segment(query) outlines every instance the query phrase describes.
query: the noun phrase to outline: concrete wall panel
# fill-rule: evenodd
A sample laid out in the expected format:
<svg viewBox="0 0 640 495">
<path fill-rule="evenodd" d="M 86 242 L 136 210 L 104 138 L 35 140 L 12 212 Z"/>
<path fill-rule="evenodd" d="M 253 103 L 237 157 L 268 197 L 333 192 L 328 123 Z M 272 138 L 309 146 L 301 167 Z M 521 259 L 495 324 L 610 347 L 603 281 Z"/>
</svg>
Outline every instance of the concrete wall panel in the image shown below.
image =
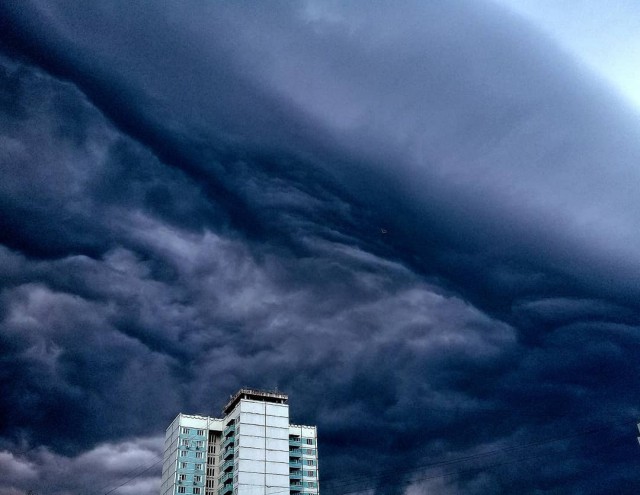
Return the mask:
<svg viewBox="0 0 640 495">
<path fill-rule="evenodd" d="M 286 440 L 288 441 L 289 435 L 288 428 L 268 427 L 266 429 L 266 436 L 273 439 Z"/>
<path fill-rule="evenodd" d="M 272 416 L 284 417 L 287 418 L 287 422 L 288 424 L 289 412 L 289 406 L 280 404 L 266 404 L 266 414 Z"/>
<path fill-rule="evenodd" d="M 285 428 L 287 431 L 287 436 L 289 432 L 288 428 L 289 430 L 288 417 L 272 416 L 266 416 L 266 426 L 272 426 L 281 428 Z"/>
<path fill-rule="evenodd" d="M 289 467 L 288 463 L 272 462 L 266 461 L 266 472 L 268 473 L 282 475 L 287 475 L 288 477 L 289 471 Z"/>
<path fill-rule="evenodd" d="M 265 416 L 260 414 L 248 412 L 243 412 L 240 416 L 240 425 L 246 424 L 265 425 Z"/>
<path fill-rule="evenodd" d="M 241 400 L 240 405 L 240 410 L 242 414 L 246 412 L 251 413 L 255 413 L 265 415 L 265 403 L 261 402 L 255 402 L 251 401 Z"/>
<path fill-rule="evenodd" d="M 241 425 L 241 429 L 239 437 L 242 438 L 246 436 L 265 437 L 265 427 L 256 425 L 248 424 Z"/>
<path fill-rule="evenodd" d="M 288 440 L 284 440 L 267 438 L 266 443 L 266 448 L 270 450 L 274 450 L 287 451 L 288 453 L 289 448 L 289 444 Z"/>
</svg>

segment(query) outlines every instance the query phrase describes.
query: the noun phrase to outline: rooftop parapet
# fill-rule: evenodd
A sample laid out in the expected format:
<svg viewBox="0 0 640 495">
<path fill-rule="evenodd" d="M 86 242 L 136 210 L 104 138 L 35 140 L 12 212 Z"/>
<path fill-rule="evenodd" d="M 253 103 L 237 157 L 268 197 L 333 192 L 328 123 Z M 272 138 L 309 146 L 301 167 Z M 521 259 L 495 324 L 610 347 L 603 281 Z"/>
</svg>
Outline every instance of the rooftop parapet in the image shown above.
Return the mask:
<svg viewBox="0 0 640 495">
<path fill-rule="evenodd" d="M 223 411 L 225 415 L 229 414 L 241 399 L 247 399 L 273 403 L 288 404 L 288 395 L 275 391 L 268 391 L 246 388 L 242 388 L 235 394 L 230 396 L 228 403 L 224 407 Z"/>
</svg>

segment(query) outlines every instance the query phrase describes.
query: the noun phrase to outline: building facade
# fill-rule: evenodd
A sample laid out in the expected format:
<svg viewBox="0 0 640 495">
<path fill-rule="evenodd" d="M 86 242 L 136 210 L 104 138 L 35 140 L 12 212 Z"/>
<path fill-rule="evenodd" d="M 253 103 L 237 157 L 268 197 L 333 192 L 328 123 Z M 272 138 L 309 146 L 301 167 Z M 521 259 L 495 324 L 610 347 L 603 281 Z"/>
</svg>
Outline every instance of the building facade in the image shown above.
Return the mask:
<svg viewBox="0 0 640 495">
<path fill-rule="evenodd" d="M 224 418 L 179 414 L 166 430 L 164 457 L 160 495 L 319 495 L 319 482 L 317 439 L 317 431 L 315 426 L 289 424 L 288 396 L 280 393 L 246 389 L 242 389 L 231 397 L 223 411 Z"/>
</svg>

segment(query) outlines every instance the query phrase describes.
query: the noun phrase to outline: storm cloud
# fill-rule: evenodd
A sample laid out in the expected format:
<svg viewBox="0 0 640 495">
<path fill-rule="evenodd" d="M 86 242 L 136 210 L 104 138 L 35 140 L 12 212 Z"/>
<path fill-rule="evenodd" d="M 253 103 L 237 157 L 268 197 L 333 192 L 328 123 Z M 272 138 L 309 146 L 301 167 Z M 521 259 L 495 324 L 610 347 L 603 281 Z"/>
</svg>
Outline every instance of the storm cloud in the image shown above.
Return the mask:
<svg viewBox="0 0 640 495">
<path fill-rule="evenodd" d="M 565 494 L 638 493 L 638 455 L 634 421 L 639 414 L 640 218 L 640 118 L 608 85 L 525 21 L 491 1 L 338 3 L 331 2 L 209 3 L 26 1 L 0 5 L 0 484 L 0 494 L 158 493 L 163 430 L 178 412 L 218 415 L 227 395 L 244 385 L 282 390 L 290 395 L 292 421 L 318 425 L 322 493 Z"/>
</svg>

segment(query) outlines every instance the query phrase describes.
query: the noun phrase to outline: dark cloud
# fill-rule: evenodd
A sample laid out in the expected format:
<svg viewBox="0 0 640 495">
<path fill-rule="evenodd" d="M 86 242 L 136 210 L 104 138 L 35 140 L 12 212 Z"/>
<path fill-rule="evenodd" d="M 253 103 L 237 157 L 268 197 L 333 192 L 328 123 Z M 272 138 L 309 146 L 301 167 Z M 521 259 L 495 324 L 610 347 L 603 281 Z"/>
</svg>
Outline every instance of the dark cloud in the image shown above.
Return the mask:
<svg viewBox="0 0 640 495">
<path fill-rule="evenodd" d="M 152 468 L 118 492 L 155 493 L 160 466 L 153 467 L 166 424 L 180 411 L 216 415 L 228 394 L 244 384 L 288 391 L 293 420 L 320 426 L 323 490 L 336 494 L 374 489 L 381 493 L 574 493 L 637 493 L 633 420 L 638 413 L 638 276 L 637 118 L 601 84 L 516 18 L 490 3 L 407 4 L 402 8 L 381 2 L 373 8 L 322 2 L 199 4 L 187 9 L 153 3 L 25 2 L 1 6 L 0 145 L 0 351 L 0 493 L 72 493 L 116 486 L 141 464 Z M 72 480 L 68 472 L 92 473 Z"/>
</svg>

